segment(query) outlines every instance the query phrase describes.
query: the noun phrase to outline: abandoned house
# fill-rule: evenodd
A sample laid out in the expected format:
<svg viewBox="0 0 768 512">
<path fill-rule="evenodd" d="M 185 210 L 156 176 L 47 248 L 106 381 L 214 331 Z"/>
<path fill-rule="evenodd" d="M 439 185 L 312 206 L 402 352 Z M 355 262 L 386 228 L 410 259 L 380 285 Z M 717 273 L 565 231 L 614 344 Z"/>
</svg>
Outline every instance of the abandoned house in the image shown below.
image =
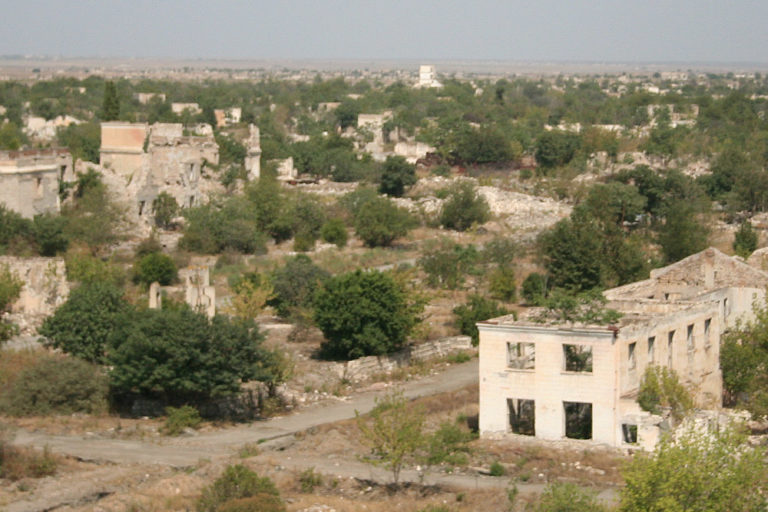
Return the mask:
<svg viewBox="0 0 768 512">
<path fill-rule="evenodd" d="M 199 205 L 202 197 L 208 194 L 202 183 L 203 168 L 207 163 L 217 165 L 219 158 L 219 149 L 212 134 L 206 130 L 202 131 L 206 135 L 187 135 L 181 123 L 157 123 L 150 126 L 144 123 L 106 122 L 101 125 L 100 165 L 111 170 L 125 183 L 120 195 L 130 197 L 130 206 L 140 220 L 152 214 L 151 205 L 159 193 L 165 192 L 173 196 L 179 206 L 188 207 Z"/>
<path fill-rule="evenodd" d="M 768 274 L 749 265 L 739 258 L 728 256 L 712 247 L 669 266 L 652 271 L 649 279 L 606 291 L 607 306 L 624 314 L 615 325 L 542 322 L 541 309 L 530 311 L 516 320 L 510 315 L 479 323 L 479 427 L 482 435 L 515 434 L 550 440 L 567 438 L 584 439 L 616 447 L 629 446 L 653 447 L 659 434 L 659 418 L 641 410 L 636 400 L 641 376 L 649 365 L 665 366 L 675 370 L 686 387 L 692 391 L 697 406 L 704 409 L 720 409 L 722 393 L 722 380 L 719 365 L 720 334 L 740 318 L 751 318 L 753 301 L 764 299 Z"/>
<path fill-rule="evenodd" d="M 42 150 L 0 151 L 0 202 L 10 209 L 27 218 L 31 218 L 38 214 L 49 213 L 58 213 L 60 209 L 60 183 L 74 181 L 73 162 L 69 151 L 65 149 L 48 149 Z"/>
</svg>

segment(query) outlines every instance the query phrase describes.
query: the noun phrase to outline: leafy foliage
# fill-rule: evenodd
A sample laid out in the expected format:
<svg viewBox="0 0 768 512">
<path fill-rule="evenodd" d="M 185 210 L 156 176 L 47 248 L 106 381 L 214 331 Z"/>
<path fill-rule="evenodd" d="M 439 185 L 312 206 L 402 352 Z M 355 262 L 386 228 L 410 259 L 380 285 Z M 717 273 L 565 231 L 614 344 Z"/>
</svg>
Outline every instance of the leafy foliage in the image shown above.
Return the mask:
<svg viewBox="0 0 768 512">
<path fill-rule="evenodd" d="M 356 412 L 357 422 L 363 441 L 371 450 L 372 457 L 368 460 L 374 464 L 384 466 L 392 472 L 394 484 L 398 484 L 400 473 L 405 464 L 410 461 L 415 460 L 418 453 L 425 444 L 423 430 L 426 416 L 420 407 L 413 407 L 400 391 L 394 391 L 376 399 L 376 404 L 373 410 L 366 416 L 362 416 Z"/>
<path fill-rule="evenodd" d="M 40 359 L 33 365 L 25 369 L 18 375 L 6 397 L 6 403 L 0 405 L 7 414 L 19 416 L 82 413 L 95 414 L 105 412 L 107 403 L 107 380 L 101 368 L 74 357 L 47 356 Z"/>
<path fill-rule="evenodd" d="M 338 248 L 342 248 L 347 245 L 348 235 L 346 226 L 343 220 L 339 218 L 333 218 L 326 221 L 321 228 L 320 235 L 324 242 L 335 244 Z"/>
<path fill-rule="evenodd" d="M 547 486 L 538 501 L 534 509 L 537 512 L 598 512 L 606 510 L 605 506 L 597 500 L 595 491 L 587 490 L 572 483 L 554 483 Z"/>
<path fill-rule="evenodd" d="M 172 406 L 166 407 L 165 411 L 167 416 L 164 426 L 164 430 L 167 435 L 174 436 L 180 435 L 186 428 L 196 429 L 202 421 L 202 419 L 197 409 L 187 404 L 177 408 Z"/>
<path fill-rule="evenodd" d="M 547 284 L 547 278 L 543 275 L 535 272 L 528 275 L 522 284 L 522 289 L 521 293 L 527 304 L 534 305 L 542 305 L 548 293 Z"/>
<path fill-rule="evenodd" d="M 24 284 L 16 275 L 11 272 L 9 268 L 6 266 L 0 269 L 0 345 L 17 332 L 16 326 L 5 319 L 1 317 L 10 311 L 12 305 L 18 298 Z"/>
<path fill-rule="evenodd" d="M 209 486 L 203 489 L 202 494 L 197 503 L 197 512 L 220 512 L 226 505 L 230 511 L 253 510 L 262 510 L 269 512 L 283 510 L 278 508 L 260 508 L 256 509 L 246 508 L 238 508 L 242 503 L 236 505 L 227 503 L 236 500 L 255 497 L 262 495 L 269 495 L 279 499 L 279 492 L 270 478 L 262 477 L 242 464 L 228 466 L 224 473 Z"/>
<path fill-rule="evenodd" d="M 154 282 L 158 282 L 161 285 L 165 286 L 169 285 L 175 281 L 177 277 L 177 268 L 172 258 L 166 254 L 155 252 L 141 257 L 137 264 L 135 272 L 135 281 L 148 285 Z"/>
<path fill-rule="evenodd" d="M 752 446 L 746 443 L 744 437 L 733 431 L 710 432 L 702 433 L 690 430 L 674 436 L 664 437 L 652 454 L 637 453 L 622 472 L 626 485 L 621 491 L 621 500 L 619 508 L 620 512 L 640 512 L 651 511 L 668 512 L 684 510 L 697 511 L 726 512 L 763 510 L 766 506 L 765 493 L 767 478 L 763 447 Z"/>
<path fill-rule="evenodd" d="M 102 108 L 101 117 L 103 121 L 115 121 L 119 119 L 120 115 L 120 101 L 115 83 L 110 80 L 105 82 Z"/>
<path fill-rule="evenodd" d="M 417 179 L 415 173 L 415 165 L 409 164 L 404 157 L 398 156 L 388 156 L 382 167 L 379 188 L 380 193 L 395 197 L 401 197 L 407 188 L 416 183 Z"/>
<path fill-rule="evenodd" d="M 446 238 L 439 241 L 427 241 L 418 262 L 427 275 L 427 282 L 432 286 L 439 286 L 450 289 L 455 289 L 461 286 L 466 275 L 473 273 L 480 256 L 474 246 L 470 244 L 465 247 L 460 244 L 452 242 Z"/>
<path fill-rule="evenodd" d="M 417 322 L 420 311 L 414 311 L 404 291 L 389 274 L 376 271 L 365 272 L 357 271 L 333 277 L 325 281 L 315 296 L 314 320 L 326 338 L 322 348 L 326 356 L 350 359 L 370 355 L 380 355 L 395 351 L 404 346 L 407 337 Z"/>
<path fill-rule="evenodd" d="M 175 198 L 166 192 L 162 192 L 153 200 L 152 207 L 155 221 L 155 225 L 163 229 L 171 229 L 173 226 L 173 219 L 179 214 L 179 206 Z"/>
<path fill-rule="evenodd" d="M 316 290 L 331 275 L 316 265 L 306 255 L 298 255 L 287 260 L 284 266 L 274 271 L 271 278 L 274 295 L 269 301 L 270 305 L 276 308 L 279 315 L 284 318 L 288 318 L 298 311 L 311 308 Z"/>
<path fill-rule="evenodd" d="M 71 292 L 67 302 L 58 308 L 53 316 L 46 318 L 38 332 L 47 339 L 46 343 L 53 347 L 93 363 L 102 363 L 106 362 L 105 353 L 107 340 L 118 326 L 120 316 L 130 308 L 123 298 L 123 290 L 110 283 L 97 281 L 83 284 Z"/>
<path fill-rule="evenodd" d="M 457 319 L 457 325 L 461 333 L 472 337 L 473 344 L 477 345 L 479 341 L 479 334 L 475 323 L 508 314 L 509 312 L 497 303 L 480 295 L 475 294 L 469 297 L 467 303 L 456 307 L 453 312 Z"/>
<path fill-rule="evenodd" d="M 490 217 L 490 210 L 487 202 L 477 191 L 473 184 L 468 181 L 463 181 L 456 184 L 450 188 L 447 199 L 442 206 L 439 218 L 442 225 L 448 229 L 452 229 L 458 231 L 465 231 L 475 224 L 484 224 Z"/>
<path fill-rule="evenodd" d="M 188 223 L 187 228 L 180 242 L 180 247 L 191 251 L 209 254 L 216 254 L 228 249 L 247 254 L 266 252 L 265 237 L 259 229 L 259 223 L 258 212 L 247 198 L 233 197 L 219 203 L 212 202 L 202 206 L 186 209 L 184 213 Z"/>
<path fill-rule="evenodd" d="M 577 294 L 561 289 L 553 289 L 543 301 L 544 311 L 535 321 L 544 322 L 552 321 L 559 322 L 574 322 L 603 325 L 616 323 L 621 318 L 622 314 L 616 310 L 605 308 L 607 301 L 600 290 L 593 290 Z"/>
<path fill-rule="evenodd" d="M 744 258 L 748 258 L 753 251 L 757 249 L 758 241 L 758 237 L 752 226 L 751 222 L 745 220 L 740 225 L 739 229 L 736 231 L 733 246 L 734 252 L 738 255 Z"/>
<path fill-rule="evenodd" d="M 391 245 L 395 239 L 406 235 L 411 228 L 415 226 L 415 221 L 408 211 L 397 207 L 390 199 L 379 197 L 372 197 L 361 204 L 353 212 L 355 233 L 368 247 L 385 247 Z"/>
<path fill-rule="evenodd" d="M 263 338 L 253 321 L 232 320 L 218 315 L 209 321 L 206 316 L 187 309 L 175 310 L 151 310 L 137 311 L 125 316 L 115 327 L 109 338 L 108 362 L 113 368 L 109 375 L 112 388 L 117 395 L 140 395 L 162 399 L 169 403 L 186 403 L 234 394 L 239 391 L 241 382 L 252 380 L 267 380 L 270 376 L 270 354 L 260 346 Z"/>
<path fill-rule="evenodd" d="M 670 263 L 677 261 L 706 248 L 709 230 L 706 225 L 696 220 L 696 212 L 692 206 L 681 202 L 672 204 L 666 214 L 666 221 L 659 231 L 658 240 L 666 261 Z"/>
<path fill-rule="evenodd" d="M 662 407 L 670 409 L 673 417 L 678 420 L 684 417 L 693 407 L 693 399 L 689 391 L 680 383 L 676 372 L 671 368 L 655 366 L 649 366 L 645 370 L 640 383 L 637 401 L 641 408 L 654 414 L 660 414 Z"/>
</svg>

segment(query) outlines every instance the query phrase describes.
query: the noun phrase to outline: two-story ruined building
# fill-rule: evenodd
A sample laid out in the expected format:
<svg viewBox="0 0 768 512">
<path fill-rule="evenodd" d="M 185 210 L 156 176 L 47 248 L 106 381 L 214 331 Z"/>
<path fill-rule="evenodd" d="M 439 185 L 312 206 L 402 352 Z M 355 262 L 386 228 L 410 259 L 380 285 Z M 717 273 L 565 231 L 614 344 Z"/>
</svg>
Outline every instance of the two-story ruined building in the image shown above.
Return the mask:
<svg viewBox="0 0 768 512">
<path fill-rule="evenodd" d="M 60 209 L 60 183 L 74 181 L 72 158 L 68 150 L 64 149 L 5 151 L 0 152 L 0 203 L 27 218 L 31 218 L 38 214 L 49 213 L 58 213 Z"/>
<path fill-rule="evenodd" d="M 724 329 L 735 324 L 737 318 L 751 316 L 753 301 L 764 299 L 768 274 L 715 249 L 711 248 L 669 266 L 652 271 L 649 279 L 609 290 L 605 294 L 609 307 L 624 314 L 615 325 L 557 324 L 538 321 L 534 311 L 518 320 L 507 316 L 478 323 L 479 333 L 480 400 L 479 427 L 482 435 L 505 433 L 526 435 L 552 440 L 567 438 L 586 439 L 613 446 L 633 444 L 652 445 L 655 440 L 641 438 L 658 434 L 651 429 L 644 430 L 642 421 L 650 415 L 641 410 L 636 401 L 640 380 L 647 366 L 656 365 L 673 368 L 691 391 L 700 407 L 717 409 L 721 404 L 722 380 L 719 365 L 720 336 Z"/>
</svg>

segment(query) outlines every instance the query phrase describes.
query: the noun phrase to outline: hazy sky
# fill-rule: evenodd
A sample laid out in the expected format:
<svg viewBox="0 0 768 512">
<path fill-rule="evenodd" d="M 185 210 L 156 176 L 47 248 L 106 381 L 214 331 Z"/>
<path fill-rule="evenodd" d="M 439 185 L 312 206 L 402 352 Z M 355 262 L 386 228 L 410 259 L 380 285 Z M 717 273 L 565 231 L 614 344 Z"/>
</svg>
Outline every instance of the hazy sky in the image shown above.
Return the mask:
<svg viewBox="0 0 768 512">
<path fill-rule="evenodd" d="M 75 56 L 264 59 L 476 59 L 542 61 L 768 62 L 768 0 L 409 0 L 0 0 L 2 26 L 0 33 L 0 55 L 23 54 Z"/>
</svg>

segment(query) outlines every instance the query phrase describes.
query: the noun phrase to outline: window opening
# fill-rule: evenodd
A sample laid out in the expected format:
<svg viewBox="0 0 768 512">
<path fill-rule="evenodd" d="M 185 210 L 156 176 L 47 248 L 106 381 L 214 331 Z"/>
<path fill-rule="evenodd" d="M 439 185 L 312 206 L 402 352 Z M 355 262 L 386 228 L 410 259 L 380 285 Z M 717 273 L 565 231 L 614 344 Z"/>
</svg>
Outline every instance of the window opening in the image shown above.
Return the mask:
<svg viewBox="0 0 768 512">
<path fill-rule="evenodd" d="M 593 368 L 592 351 L 592 346 L 580 345 L 564 344 L 563 349 L 565 365 L 565 371 L 576 372 L 592 372 Z"/>
<path fill-rule="evenodd" d="M 592 404 L 579 402 L 563 402 L 565 415 L 565 437 L 573 439 L 592 439 Z"/>
<path fill-rule="evenodd" d="M 507 399 L 507 406 L 508 404 L 510 430 L 514 433 L 524 435 L 535 436 L 535 401 L 524 399 Z"/>
</svg>

